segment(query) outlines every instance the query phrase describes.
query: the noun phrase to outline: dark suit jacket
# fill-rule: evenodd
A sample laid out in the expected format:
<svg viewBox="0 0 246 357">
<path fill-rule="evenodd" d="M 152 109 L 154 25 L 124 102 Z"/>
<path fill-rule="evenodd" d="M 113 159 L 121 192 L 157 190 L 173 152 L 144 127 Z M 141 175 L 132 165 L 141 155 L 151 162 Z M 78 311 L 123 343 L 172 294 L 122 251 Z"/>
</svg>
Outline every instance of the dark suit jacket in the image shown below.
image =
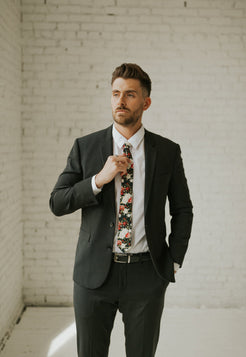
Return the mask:
<svg viewBox="0 0 246 357">
<path fill-rule="evenodd" d="M 59 177 L 50 198 L 50 208 L 55 215 L 60 216 L 82 209 L 82 220 L 76 252 L 74 271 L 74 281 L 83 286 L 90 288 L 97 288 L 103 283 L 107 276 L 112 260 L 112 250 L 115 232 L 115 222 L 116 218 L 114 180 L 104 186 L 101 192 L 95 196 L 92 190 L 91 181 L 92 176 L 98 173 L 104 165 L 109 155 L 113 154 L 112 125 L 110 127 L 75 140 L 74 145 L 68 157 L 67 166 Z M 152 260 L 157 273 L 164 279 L 175 283 L 173 262 L 178 262 L 181 266 L 186 252 L 191 231 L 192 219 L 192 207 L 182 162 L 179 145 L 165 138 L 145 130 L 145 161 L 146 173 L 145 177 L 144 210 L 146 236 Z M 169 245 L 166 241 L 165 204 L 168 196 L 171 217 L 171 232 L 168 239 Z"/>
</svg>

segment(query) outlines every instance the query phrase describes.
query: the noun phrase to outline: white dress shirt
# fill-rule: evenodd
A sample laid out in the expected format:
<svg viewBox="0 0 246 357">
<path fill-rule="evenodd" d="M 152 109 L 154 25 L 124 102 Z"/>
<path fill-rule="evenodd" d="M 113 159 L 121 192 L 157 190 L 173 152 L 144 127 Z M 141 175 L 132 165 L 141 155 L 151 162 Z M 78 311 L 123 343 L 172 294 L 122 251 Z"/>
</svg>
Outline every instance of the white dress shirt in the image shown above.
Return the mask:
<svg viewBox="0 0 246 357">
<path fill-rule="evenodd" d="M 145 181 L 145 162 L 144 139 L 144 135 L 145 131 L 143 126 L 128 140 L 118 132 L 114 125 L 113 128 L 113 155 L 123 155 L 123 144 L 126 143 L 130 144 L 130 149 L 132 156 L 134 165 L 133 182 L 133 195 L 132 218 L 132 237 L 131 246 L 127 252 L 136 254 L 149 251 L 145 230 L 144 217 L 144 203 Z M 120 199 L 121 181 L 120 173 L 118 173 L 115 178 L 115 195 L 116 217 L 116 227 L 113 252 L 122 253 L 122 252 L 117 245 L 117 238 L 118 216 Z M 101 190 L 95 185 L 95 176 L 92 177 L 92 187 L 94 194 L 98 194 Z M 180 264 L 174 263 L 174 270 L 177 270 Z"/>
</svg>

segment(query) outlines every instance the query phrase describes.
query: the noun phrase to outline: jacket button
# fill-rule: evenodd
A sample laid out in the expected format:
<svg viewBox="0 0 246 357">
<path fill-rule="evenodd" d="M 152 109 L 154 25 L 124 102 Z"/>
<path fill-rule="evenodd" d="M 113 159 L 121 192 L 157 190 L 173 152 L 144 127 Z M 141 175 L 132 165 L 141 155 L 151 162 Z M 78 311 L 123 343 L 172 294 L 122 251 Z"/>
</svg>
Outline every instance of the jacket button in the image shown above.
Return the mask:
<svg viewBox="0 0 246 357">
<path fill-rule="evenodd" d="M 110 228 L 114 227 L 114 223 L 112 221 L 109 226 L 110 226 Z"/>
</svg>

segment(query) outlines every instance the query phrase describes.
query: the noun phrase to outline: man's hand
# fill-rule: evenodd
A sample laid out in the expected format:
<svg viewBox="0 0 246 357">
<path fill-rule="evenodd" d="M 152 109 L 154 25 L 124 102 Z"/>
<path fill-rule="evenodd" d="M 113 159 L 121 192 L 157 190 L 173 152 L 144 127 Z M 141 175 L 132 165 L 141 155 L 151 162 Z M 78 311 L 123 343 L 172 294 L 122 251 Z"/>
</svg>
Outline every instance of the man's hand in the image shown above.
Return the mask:
<svg viewBox="0 0 246 357">
<path fill-rule="evenodd" d="M 180 265 L 178 263 L 174 262 L 174 273 L 175 275 L 180 267 Z"/>
<path fill-rule="evenodd" d="M 130 162 L 130 158 L 129 160 L 125 155 L 121 155 L 117 156 L 109 156 L 102 170 L 96 175 L 95 179 L 95 183 L 98 188 L 101 188 L 103 185 L 112 181 L 118 173 L 122 173 L 120 174 L 123 175 L 127 173 L 127 168 Z"/>
</svg>

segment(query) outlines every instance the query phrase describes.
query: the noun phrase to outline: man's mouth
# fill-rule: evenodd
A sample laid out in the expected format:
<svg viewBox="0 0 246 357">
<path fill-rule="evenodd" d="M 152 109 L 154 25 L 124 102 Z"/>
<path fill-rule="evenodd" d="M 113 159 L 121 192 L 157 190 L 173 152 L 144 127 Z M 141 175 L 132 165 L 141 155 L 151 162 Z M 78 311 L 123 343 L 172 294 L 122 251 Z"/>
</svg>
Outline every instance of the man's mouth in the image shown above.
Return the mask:
<svg viewBox="0 0 246 357">
<path fill-rule="evenodd" d="M 120 109 L 116 109 L 116 112 L 127 112 L 130 110 L 123 108 L 118 108 Z"/>
</svg>

